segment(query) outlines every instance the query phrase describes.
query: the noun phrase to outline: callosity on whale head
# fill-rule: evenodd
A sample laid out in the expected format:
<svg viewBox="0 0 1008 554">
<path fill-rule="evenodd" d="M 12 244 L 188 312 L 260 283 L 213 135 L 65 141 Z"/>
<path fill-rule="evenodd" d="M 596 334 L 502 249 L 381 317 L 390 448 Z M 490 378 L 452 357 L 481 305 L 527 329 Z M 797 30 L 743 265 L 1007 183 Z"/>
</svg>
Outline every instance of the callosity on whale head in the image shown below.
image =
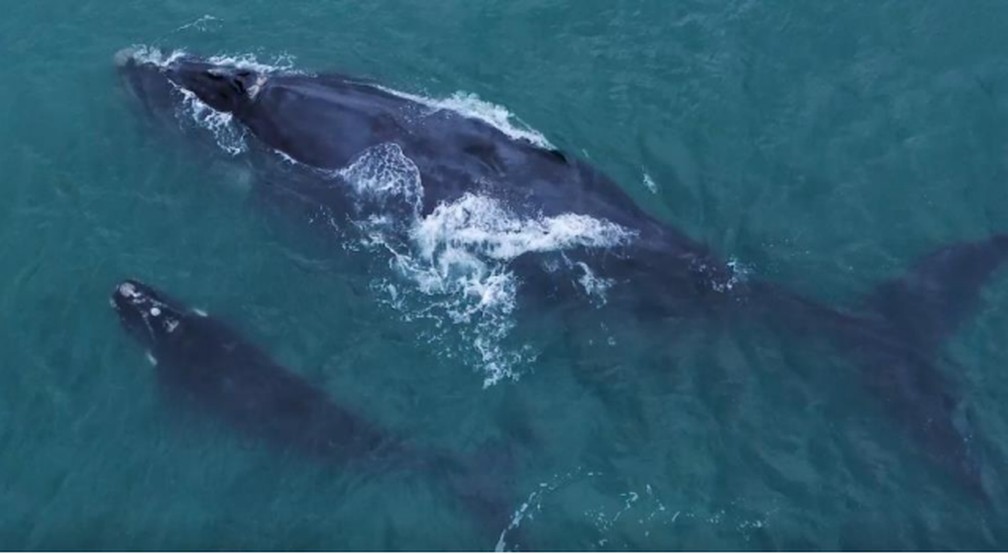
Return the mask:
<svg viewBox="0 0 1008 554">
<path fill-rule="evenodd" d="M 135 280 L 125 280 L 116 286 L 111 297 L 111 303 L 124 327 L 139 340 L 152 349 L 177 336 L 188 314 L 189 310 L 175 302 L 151 287 Z"/>
<path fill-rule="evenodd" d="M 172 110 L 183 102 L 187 94 L 193 94 L 201 101 L 216 110 L 223 112 L 237 112 L 255 98 L 257 91 L 265 81 L 265 75 L 250 68 L 224 64 L 215 64 L 183 54 L 164 55 L 161 51 L 144 48 L 129 48 L 119 51 L 114 57 L 117 69 L 127 89 L 132 92 L 147 109 L 154 112 Z"/>
</svg>

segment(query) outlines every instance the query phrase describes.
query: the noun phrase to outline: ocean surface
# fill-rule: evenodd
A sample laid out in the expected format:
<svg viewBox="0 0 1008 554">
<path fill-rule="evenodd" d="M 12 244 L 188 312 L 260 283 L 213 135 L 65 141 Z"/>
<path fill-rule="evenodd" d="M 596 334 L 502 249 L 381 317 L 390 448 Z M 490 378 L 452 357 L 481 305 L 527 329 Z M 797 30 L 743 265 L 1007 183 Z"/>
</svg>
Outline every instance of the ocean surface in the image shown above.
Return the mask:
<svg viewBox="0 0 1008 554">
<path fill-rule="evenodd" d="M 947 244 L 1008 231 L 1008 2 L 828 2 L 537 0 L 340 2 L 39 0 L 4 4 L 0 25 L 0 437 L 0 549 L 1004 549 L 1008 538 L 1008 270 L 993 275 L 974 311 L 941 347 L 942 365 L 968 413 L 990 500 L 982 502 L 934 465 L 864 387 L 862 369 L 828 342 L 798 337 L 754 320 L 725 325 L 647 322 L 606 303 L 604 284 L 585 279 L 583 310 L 562 314 L 528 312 L 507 257 L 569 237 L 571 221 L 510 220 L 477 202 L 461 220 L 446 213 L 417 227 L 423 249 L 393 264 L 371 244 L 346 244 L 264 212 L 247 199 L 252 177 L 225 122 L 202 121 L 217 142 L 199 145 L 156 131 L 140 117 L 116 76 L 112 55 L 123 47 L 145 45 L 301 70 L 359 75 L 591 160 L 652 213 L 713 248 L 749 277 L 776 282 L 834 307 L 854 306 L 881 281 L 898 277 L 920 256 Z M 162 394 L 142 348 L 124 333 L 107 302 L 114 285 L 126 276 L 142 279 L 232 324 L 277 359 L 365 418 L 416 441 L 486 465 L 487 479 L 499 478 L 510 508 L 500 522 L 481 522 L 428 475 L 325 466 L 256 441 Z"/>
</svg>

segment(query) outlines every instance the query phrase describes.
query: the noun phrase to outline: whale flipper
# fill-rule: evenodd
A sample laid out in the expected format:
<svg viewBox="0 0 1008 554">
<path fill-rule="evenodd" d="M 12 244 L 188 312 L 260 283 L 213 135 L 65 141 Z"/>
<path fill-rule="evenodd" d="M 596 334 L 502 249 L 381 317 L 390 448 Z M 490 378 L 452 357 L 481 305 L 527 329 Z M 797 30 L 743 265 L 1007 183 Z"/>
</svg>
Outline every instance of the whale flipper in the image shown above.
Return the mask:
<svg viewBox="0 0 1008 554">
<path fill-rule="evenodd" d="M 883 283 L 869 296 L 870 308 L 882 317 L 899 339 L 919 350 L 932 352 L 939 347 L 942 341 L 955 331 L 960 323 L 976 306 L 980 289 L 994 272 L 1008 257 L 1008 234 L 998 234 L 981 240 L 950 245 L 920 259 L 909 272 L 901 278 Z"/>
</svg>

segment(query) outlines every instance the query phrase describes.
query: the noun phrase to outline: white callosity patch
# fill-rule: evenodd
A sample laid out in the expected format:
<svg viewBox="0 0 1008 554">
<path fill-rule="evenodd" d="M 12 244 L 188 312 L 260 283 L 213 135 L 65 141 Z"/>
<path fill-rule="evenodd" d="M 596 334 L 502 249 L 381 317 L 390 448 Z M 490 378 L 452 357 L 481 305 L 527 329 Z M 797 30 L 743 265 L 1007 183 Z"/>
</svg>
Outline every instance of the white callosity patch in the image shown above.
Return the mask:
<svg viewBox="0 0 1008 554">
<path fill-rule="evenodd" d="M 210 133 L 219 147 L 232 156 L 237 156 L 247 151 L 246 134 L 244 127 L 238 124 L 230 113 L 215 110 L 203 102 L 191 91 L 172 82 L 183 98 L 176 115 L 182 123 L 192 122 L 198 128 L 204 129 Z M 272 64 L 261 63 L 253 55 L 216 55 L 206 60 L 214 64 L 255 71 L 258 75 L 256 82 L 249 88 L 248 93 L 254 99 L 270 74 L 280 71 L 291 73 L 293 58 L 289 56 L 278 56 Z M 131 59 L 139 63 L 149 64 L 165 69 L 174 62 L 188 54 L 183 50 L 176 50 L 166 53 L 160 49 L 141 45 L 122 50 L 115 57 L 116 63 L 122 65 Z"/>
<path fill-rule="evenodd" d="M 162 302 L 141 292 L 135 285 L 129 282 L 123 282 L 117 288 L 118 295 L 129 301 L 138 312 L 151 335 L 155 335 L 154 325 L 159 325 L 168 333 L 173 333 L 180 324 L 179 320 L 169 316 L 162 317 L 165 313 L 167 306 Z M 112 307 L 117 307 L 113 300 Z"/>
<path fill-rule="evenodd" d="M 164 324 L 166 332 L 170 333 L 174 332 L 179 325 L 179 321 L 173 318 L 165 318 Z"/>
</svg>

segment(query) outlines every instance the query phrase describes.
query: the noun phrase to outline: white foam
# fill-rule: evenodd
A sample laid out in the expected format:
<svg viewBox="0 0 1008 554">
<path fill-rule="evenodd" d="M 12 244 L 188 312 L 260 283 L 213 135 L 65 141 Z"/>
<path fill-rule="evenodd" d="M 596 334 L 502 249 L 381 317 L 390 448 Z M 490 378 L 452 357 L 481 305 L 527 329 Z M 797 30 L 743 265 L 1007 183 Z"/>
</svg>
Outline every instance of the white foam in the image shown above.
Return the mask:
<svg viewBox="0 0 1008 554">
<path fill-rule="evenodd" d="M 145 45 L 135 45 L 117 53 L 116 58 L 125 61 L 130 58 L 140 63 L 147 63 L 163 68 L 180 58 L 186 55 L 185 51 L 177 49 L 167 53 L 162 49 Z"/>
<path fill-rule="evenodd" d="M 643 174 L 643 183 L 646 188 L 653 194 L 657 194 L 658 188 L 655 182 L 649 174 L 645 171 Z"/>
<path fill-rule="evenodd" d="M 377 86 L 379 89 L 429 107 L 434 111 L 443 110 L 450 110 L 466 117 L 479 120 L 496 128 L 511 138 L 525 140 L 537 146 L 544 148 L 553 148 L 544 135 L 522 122 L 505 107 L 481 99 L 474 93 L 459 91 L 446 98 L 433 98 L 421 95 L 409 93 L 384 86 Z"/>
<path fill-rule="evenodd" d="M 187 29 L 194 28 L 198 31 L 203 32 L 207 31 L 211 24 L 215 23 L 219 25 L 221 21 L 218 17 L 206 14 L 191 22 L 183 25 L 181 25 L 172 32 L 179 32 Z"/>
<path fill-rule="evenodd" d="M 613 280 L 598 276 L 585 262 L 577 262 L 577 267 L 581 269 L 583 273 L 578 279 L 578 283 L 580 284 L 587 295 L 599 305 L 603 305 L 607 302 L 606 295 L 606 291 L 614 284 Z"/>
<path fill-rule="evenodd" d="M 255 54 L 248 53 L 243 54 L 217 54 L 206 59 L 209 63 L 217 65 L 223 65 L 252 70 L 260 73 L 293 72 L 295 57 L 286 53 L 279 54 L 274 57 L 272 62 L 260 62 Z"/>
<path fill-rule="evenodd" d="M 260 73 L 293 72 L 295 59 L 292 55 L 285 53 L 279 54 L 274 57 L 272 62 L 261 62 L 256 55 L 250 53 L 236 54 L 221 53 L 205 59 L 209 63 L 253 70 Z M 185 49 L 175 49 L 169 52 L 157 47 L 145 45 L 135 45 L 118 53 L 116 57 L 131 57 L 139 63 L 147 63 L 164 68 L 181 58 L 190 55 Z M 202 19 L 194 23 L 199 23 Z"/>
<path fill-rule="evenodd" d="M 409 251 L 396 251 L 387 241 L 382 244 L 393 251 L 392 265 L 399 274 L 407 277 L 421 294 L 437 298 L 442 314 L 451 322 L 473 332 L 469 339 L 479 357 L 478 362 L 484 372 L 484 387 L 491 386 L 506 378 L 517 379 L 516 364 L 525 359 L 529 350 L 508 350 L 503 346 L 514 324 L 511 316 L 516 307 L 519 280 L 506 263 L 526 253 L 561 251 L 576 247 L 609 248 L 633 239 L 633 233 L 607 221 L 575 214 L 533 218 L 519 216 L 506 209 L 495 199 L 469 193 L 453 202 L 440 205 L 424 218 L 417 219 L 409 232 Z M 589 284 L 594 294 L 602 281 Z"/>
<path fill-rule="evenodd" d="M 183 101 L 177 114 L 183 120 L 187 117 L 198 127 L 210 132 L 218 146 L 231 156 L 238 156 L 247 150 L 244 127 L 235 122 L 231 113 L 218 111 L 201 101 L 196 94 L 189 90 L 176 85 L 176 89 L 183 95 Z"/>
<path fill-rule="evenodd" d="M 635 236 L 633 232 L 613 223 L 585 215 L 569 213 L 556 216 L 536 218 L 523 217 L 509 212 L 495 199 L 466 192 L 458 201 L 439 206 L 417 226 L 413 234 L 423 256 L 432 257 L 438 248 L 478 250 L 482 255 L 499 260 L 510 260 L 529 252 L 560 251 L 577 247 L 607 248 L 625 243 Z"/>
<path fill-rule="evenodd" d="M 346 167 L 333 172 L 353 187 L 359 211 L 364 211 L 369 209 L 381 211 L 400 206 L 407 207 L 412 218 L 418 217 L 421 207 L 423 190 L 421 185 L 419 169 L 403 152 L 400 146 L 394 143 L 383 143 L 367 149 Z"/>
</svg>

